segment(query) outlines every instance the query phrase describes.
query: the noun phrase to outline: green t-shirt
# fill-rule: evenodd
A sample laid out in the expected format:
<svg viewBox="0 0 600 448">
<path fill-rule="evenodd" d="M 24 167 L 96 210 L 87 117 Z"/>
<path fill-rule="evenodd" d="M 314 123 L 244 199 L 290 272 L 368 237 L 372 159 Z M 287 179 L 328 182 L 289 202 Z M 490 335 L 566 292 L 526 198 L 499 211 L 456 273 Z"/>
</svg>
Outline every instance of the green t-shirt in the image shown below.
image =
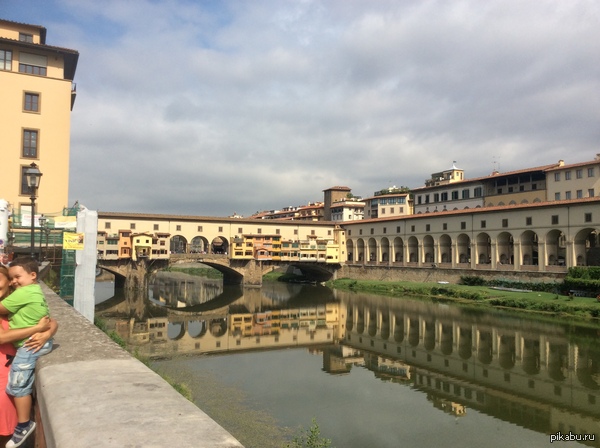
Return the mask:
<svg viewBox="0 0 600 448">
<path fill-rule="evenodd" d="M 32 284 L 18 288 L 6 298 L 2 301 L 2 305 L 11 313 L 9 316 L 9 325 L 10 329 L 16 329 L 32 327 L 37 324 L 42 317 L 49 315 L 49 309 L 41 288 L 39 284 Z M 23 339 L 14 343 L 15 347 L 20 347 L 27 339 Z"/>
</svg>

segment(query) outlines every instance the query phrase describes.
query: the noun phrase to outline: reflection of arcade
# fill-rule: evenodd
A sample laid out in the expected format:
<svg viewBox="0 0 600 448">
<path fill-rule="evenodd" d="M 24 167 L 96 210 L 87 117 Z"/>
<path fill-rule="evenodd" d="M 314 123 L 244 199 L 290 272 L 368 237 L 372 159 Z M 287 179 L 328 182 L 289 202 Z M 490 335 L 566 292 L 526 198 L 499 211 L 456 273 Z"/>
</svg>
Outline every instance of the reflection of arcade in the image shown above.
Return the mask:
<svg viewBox="0 0 600 448">
<path fill-rule="evenodd" d="M 382 365 L 394 374 L 396 382 L 411 381 L 415 388 L 424 391 L 435 406 L 455 415 L 464 414 L 468 406 L 510 422 L 542 432 L 570 431 L 589 434 L 596 434 L 600 420 L 600 349 L 592 342 L 597 338 L 596 331 L 586 334 L 587 330 L 530 321 L 526 323 L 510 315 L 503 315 L 496 319 L 490 314 L 467 312 L 463 310 L 429 303 L 381 298 L 370 298 L 358 301 L 346 293 L 337 292 L 343 307 L 347 307 L 346 333 L 342 343 L 355 351 L 348 351 L 351 361 L 342 358 L 329 362 L 338 374 L 340 365 L 363 365 L 380 375 Z"/>
</svg>

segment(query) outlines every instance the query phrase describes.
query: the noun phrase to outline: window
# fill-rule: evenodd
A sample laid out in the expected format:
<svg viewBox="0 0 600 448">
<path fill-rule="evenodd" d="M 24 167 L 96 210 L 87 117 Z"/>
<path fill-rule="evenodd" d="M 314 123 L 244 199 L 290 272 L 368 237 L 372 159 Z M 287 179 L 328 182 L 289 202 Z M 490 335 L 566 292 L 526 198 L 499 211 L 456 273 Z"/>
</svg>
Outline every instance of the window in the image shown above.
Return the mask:
<svg viewBox="0 0 600 448">
<path fill-rule="evenodd" d="M 594 189 L 588 189 L 588 196 L 590 197 L 594 197 L 595 193 Z"/>
<path fill-rule="evenodd" d="M 40 95 L 36 93 L 25 92 L 25 97 L 23 103 L 23 110 L 30 112 L 40 112 Z"/>
<path fill-rule="evenodd" d="M 476 187 L 474 190 L 474 197 L 481 197 L 482 195 L 482 187 Z"/>
<path fill-rule="evenodd" d="M 555 200 L 558 201 L 561 199 L 560 192 L 556 192 L 555 195 Z"/>
<path fill-rule="evenodd" d="M 443 226 L 443 230 L 447 230 L 447 223 L 443 223 L 442 228 Z"/>
<path fill-rule="evenodd" d="M 130 228 L 131 230 L 135 230 L 136 228 L 136 224 L 134 223 L 130 223 Z M 124 234 L 124 236 L 128 236 L 126 235 Z"/>
<path fill-rule="evenodd" d="M 38 158 L 38 130 L 23 130 L 23 146 L 22 157 L 29 158 Z"/>
<path fill-rule="evenodd" d="M 431 224 L 426 224 L 426 231 L 430 231 L 431 230 L 430 225 Z"/>
<path fill-rule="evenodd" d="M 382 207 L 381 212 L 382 215 L 385 214 L 386 209 L 384 207 L 383 209 Z"/>
<path fill-rule="evenodd" d="M 394 207 L 390 207 L 390 214 L 394 214 Z"/>
<path fill-rule="evenodd" d="M 430 201 L 430 195 L 428 194 L 426 195 L 425 196 L 425 202 L 427 205 Z"/>
<path fill-rule="evenodd" d="M 577 179 L 581 179 L 583 176 L 583 170 L 581 169 L 577 169 L 576 172 L 576 177 Z"/>
<path fill-rule="evenodd" d="M 105 229 L 111 229 L 111 222 L 105 222 Z"/>
<path fill-rule="evenodd" d="M 464 189 L 463 191 L 462 189 L 462 199 L 469 199 L 470 197 L 470 191 L 468 189 Z"/>
<path fill-rule="evenodd" d="M 583 192 L 582 190 L 578 190 L 577 189 L 576 194 L 577 199 L 579 199 L 583 198 Z"/>
<path fill-rule="evenodd" d="M 241 228 L 238 228 L 238 233 L 241 235 L 243 232 L 243 228 L 239 227 Z"/>
<path fill-rule="evenodd" d="M 181 225 L 176 225 L 176 231 L 181 231 Z"/>
<path fill-rule="evenodd" d="M 456 191 L 452 191 L 451 196 L 452 194 L 452 200 L 458 200 L 459 196 L 459 193 L 457 189 Z"/>
<path fill-rule="evenodd" d="M 19 72 L 22 73 L 37 75 L 42 76 L 47 76 L 47 57 L 45 56 L 38 55 L 20 52 Z"/>
<path fill-rule="evenodd" d="M 294 235 L 298 235 L 298 229 L 294 229 Z"/>
<path fill-rule="evenodd" d="M 411 232 L 415 232 L 415 225 L 411 225 Z"/>
<path fill-rule="evenodd" d="M 447 192 L 443 192 L 442 194 L 441 192 L 441 201 L 447 201 L 448 199 L 448 194 Z"/>
<path fill-rule="evenodd" d="M 557 172 L 555 173 L 554 174 L 554 179 L 556 182 L 560 181 L 560 174 L 561 173 Z"/>
<path fill-rule="evenodd" d="M 434 193 L 433 198 L 434 198 L 434 202 L 439 202 L 439 197 L 440 197 L 439 193 Z"/>
<path fill-rule="evenodd" d="M 203 226 L 198 226 L 198 232 L 202 232 L 203 230 Z"/>
<path fill-rule="evenodd" d="M 526 217 L 526 224 L 527 226 L 531 226 L 532 224 L 532 217 Z"/>
<path fill-rule="evenodd" d="M 370 234 L 373 235 L 374 233 L 374 228 L 370 228 Z"/>
<path fill-rule="evenodd" d="M 363 230 L 361 229 L 359 229 L 359 235 L 362 235 Z"/>
<path fill-rule="evenodd" d="M 566 191 L 565 194 L 565 198 L 566 200 L 570 200 L 571 198 L 571 191 Z"/>
<path fill-rule="evenodd" d="M 258 234 L 262 234 L 262 228 L 258 228 L 257 231 Z M 221 229 L 220 231 L 222 231 Z"/>
<path fill-rule="evenodd" d="M 552 215 L 551 218 L 551 224 L 556 225 L 560 224 L 559 223 L 559 216 L 557 215 Z"/>
<path fill-rule="evenodd" d="M 418 196 L 417 198 L 417 202 L 418 204 L 422 204 L 422 196 Z"/>
<path fill-rule="evenodd" d="M 154 224 L 153 227 L 154 230 L 157 231 L 159 230 L 159 224 Z"/>
<path fill-rule="evenodd" d="M 565 180 L 571 180 L 571 171 L 567 171 L 563 174 L 565 174 Z"/>
<path fill-rule="evenodd" d="M 0 50 L 0 70 L 8 70 L 8 71 L 12 70 L 12 51 L 8 50 Z"/>
<path fill-rule="evenodd" d="M 584 217 L 584 221 L 587 222 L 592 222 L 592 213 L 585 213 Z"/>
<path fill-rule="evenodd" d="M 311 235 L 315 235 L 315 230 L 311 230 Z"/>
<path fill-rule="evenodd" d="M 481 228 L 486 228 L 487 222 L 486 224 L 486 220 L 481 220 Z"/>
<path fill-rule="evenodd" d="M 221 226 L 218 227 L 218 232 L 223 232 L 223 227 Z"/>
<path fill-rule="evenodd" d="M 508 219 L 502 219 L 502 226 L 503 228 L 507 228 L 508 226 Z"/>
<path fill-rule="evenodd" d="M 20 31 L 19 36 L 19 41 L 23 42 L 32 43 L 33 43 L 33 35 L 31 34 L 21 33 Z"/>
<path fill-rule="evenodd" d="M 466 228 L 466 222 L 461 222 L 461 226 L 460 224 L 461 230 L 467 229 Z"/>
<path fill-rule="evenodd" d="M 396 229 L 396 233 L 400 233 L 401 231 L 401 230 L 400 226 L 397 226 Z"/>
<path fill-rule="evenodd" d="M 594 171 L 595 171 L 593 167 L 589 168 L 588 167 L 587 174 L 588 172 L 588 177 L 594 177 Z M 0 54 L 1 56 L 1 52 Z"/>
</svg>

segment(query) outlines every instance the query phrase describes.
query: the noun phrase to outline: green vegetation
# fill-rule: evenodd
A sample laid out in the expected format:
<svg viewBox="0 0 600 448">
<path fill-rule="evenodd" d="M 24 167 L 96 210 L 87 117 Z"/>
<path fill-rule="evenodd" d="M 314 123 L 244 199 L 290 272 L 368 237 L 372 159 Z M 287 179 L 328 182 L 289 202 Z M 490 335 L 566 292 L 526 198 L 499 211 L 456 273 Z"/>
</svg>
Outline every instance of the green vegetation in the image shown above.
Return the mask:
<svg viewBox="0 0 600 448">
<path fill-rule="evenodd" d="M 284 448 L 335 448 L 330 444 L 332 443 L 330 439 L 322 438 L 320 434 L 320 430 L 315 418 L 313 418 L 311 427 L 307 430 L 303 430 L 293 438 L 291 443 L 286 444 Z"/>
<path fill-rule="evenodd" d="M 600 302 L 594 298 L 559 294 L 564 288 L 564 284 L 543 284 L 508 282 L 496 282 L 492 285 L 487 285 L 482 279 L 475 277 L 462 278 L 466 284 L 448 284 L 405 282 L 360 281 L 345 278 L 329 282 L 329 286 L 334 288 L 378 294 L 396 297 L 412 296 L 432 299 L 438 301 L 450 301 L 463 305 L 486 306 L 524 311 L 548 313 L 555 315 L 567 316 L 581 318 L 600 318 Z M 497 287 L 512 289 L 493 289 Z"/>
<path fill-rule="evenodd" d="M 180 394 L 190 401 L 194 401 L 189 387 L 185 384 L 176 382 L 168 376 L 162 374 L 151 367 L 150 359 L 139 354 L 137 350 L 133 353 L 128 349 L 126 341 L 122 338 L 113 330 L 109 330 L 106 321 L 100 318 L 96 317 L 94 322 L 97 327 L 105 333 L 116 343 L 122 348 L 126 350 L 142 363 L 156 372 Z"/>
</svg>

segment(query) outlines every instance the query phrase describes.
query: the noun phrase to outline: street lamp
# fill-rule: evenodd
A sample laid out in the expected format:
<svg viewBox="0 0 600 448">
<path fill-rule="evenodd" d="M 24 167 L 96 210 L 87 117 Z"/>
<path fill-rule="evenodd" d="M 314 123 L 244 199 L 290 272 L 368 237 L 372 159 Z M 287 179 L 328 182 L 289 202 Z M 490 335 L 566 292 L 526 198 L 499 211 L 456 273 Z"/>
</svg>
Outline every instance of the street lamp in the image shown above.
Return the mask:
<svg viewBox="0 0 600 448">
<path fill-rule="evenodd" d="M 34 241 L 35 237 L 34 231 L 35 217 L 35 202 L 37 190 L 39 186 L 42 174 L 38 168 L 38 166 L 33 162 L 24 172 L 31 196 L 30 195 L 31 205 L 31 257 L 35 259 L 35 253 L 34 255 L 35 247 Z"/>
<path fill-rule="evenodd" d="M 44 215 L 41 215 L 39 219 L 38 220 L 40 226 L 40 230 L 39 249 L 40 247 L 39 254 L 39 261 L 41 262 L 43 258 L 42 257 L 42 242 L 43 238 L 42 237 L 46 227 L 47 219 Z"/>
</svg>

